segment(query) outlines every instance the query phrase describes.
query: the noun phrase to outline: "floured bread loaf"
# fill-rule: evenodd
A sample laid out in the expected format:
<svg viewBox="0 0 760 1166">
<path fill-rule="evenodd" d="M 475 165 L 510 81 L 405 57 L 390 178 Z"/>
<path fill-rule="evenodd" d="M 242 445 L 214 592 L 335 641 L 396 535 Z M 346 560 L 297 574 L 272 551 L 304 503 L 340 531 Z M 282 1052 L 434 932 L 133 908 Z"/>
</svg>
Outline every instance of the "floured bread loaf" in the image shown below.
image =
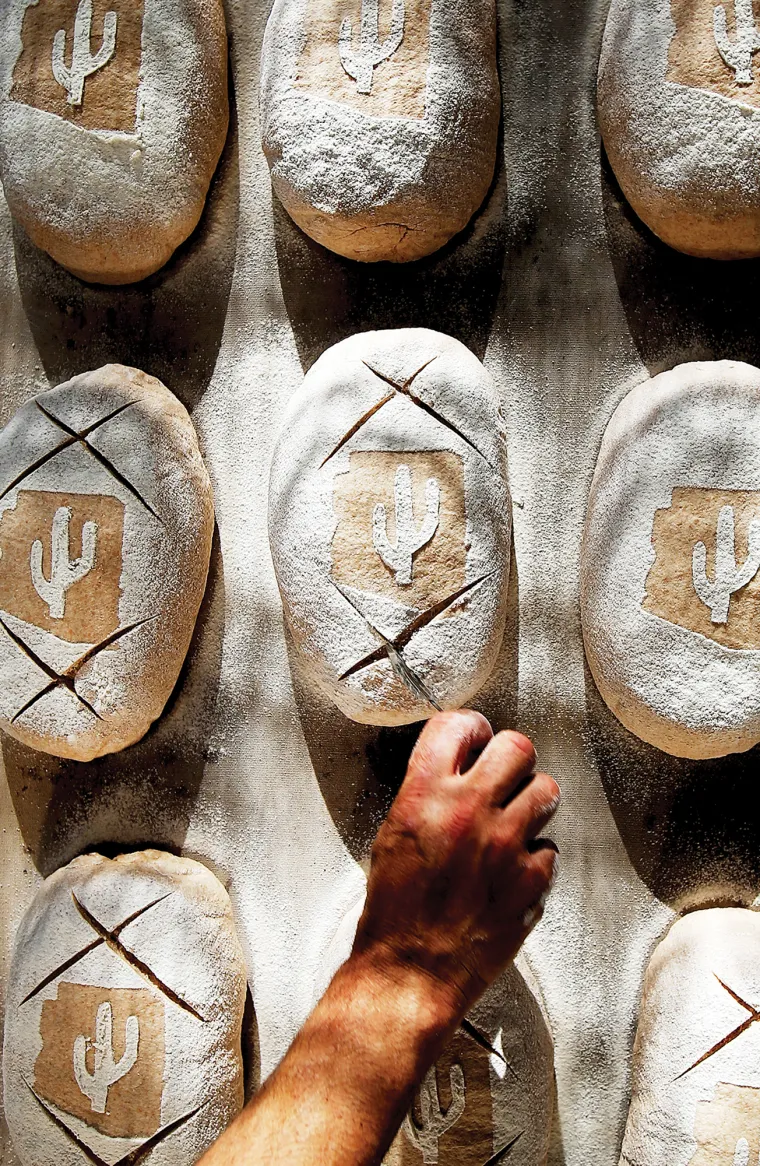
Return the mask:
<svg viewBox="0 0 760 1166">
<path fill-rule="evenodd" d="M 414 1102 L 385 1161 L 385 1166 L 485 1166 L 490 1162 L 507 1162 L 512 1166 L 544 1166 L 547 1160 L 553 1109 L 554 1066 L 552 1041 L 539 1007 L 517 969 L 510 967 L 472 1014 L 466 1030 L 461 1028 L 416 1092 Z"/>
<path fill-rule="evenodd" d="M 139 280 L 158 270 L 196 227 L 227 135 L 228 117 L 226 28 L 222 0 L 17 0 L 4 0 L 0 17 L 0 172 L 9 208 L 34 242 L 79 277 L 99 283 L 121 284 Z"/>
<path fill-rule="evenodd" d="M 211 488 L 191 420 L 182 404 L 158 381 L 134 369 L 113 365 L 78 377 L 28 402 L 0 434 L 0 727 L 33 748 L 82 761 L 121 749 L 140 739 L 162 711 L 174 687 L 188 649 L 206 583 L 214 521 Z"/>
<path fill-rule="evenodd" d="M 749 749 L 760 740 L 760 470 L 760 371 L 746 364 L 724 361 L 684 364 L 635 388 L 617 408 L 605 433 L 591 489 L 582 554 L 581 605 L 584 638 L 589 665 L 603 699 L 629 730 L 668 753 L 691 758 L 708 758 Z"/>
<path fill-rule="evenodd" d="M 156 851 L 146 851 L 109 860 L 95 854 L 79 858 L 47 880 L 23 920 L 16 937 L 8 986 L 4 1046 L 4 1112 L 22 1166 L 81 1166 L 85 1163 L 144 1163 L 148 1166 L 192 1166 L 243 1106 L 241 1030 L 246 993 L 246 973 L 227 892 L 202 864 Z"/>
<path fill-rule="evenodd" d="M 756 56 L 760 35 L 757 19 L 760 9 L 749 0 L 612 0 L 602 48 L 598 84 L 598 116 L 607 154 L 623 192 L 641 219 L 668 245 L 695 256 L 729 259 L 760 256 L 760 57 Z"/>
<path fill-rule="evenodd" d="M 316 241 L 346 257 L 367 261 L 409 261 L 432 253 L 463 228 L 483 201 L 493 178 L 500 111 L 500 93 L 496 62 L 495 0 L 358 0 L 275 0 L 263 46 L 261 99 L 263 147 L 270 164 L 274 189 L 297 224 Z"/>
<path fill-rule="evenodd" d="M 426 329 L 361 333 L 329 349 L 312 367 L 288 408 L 270 474 L 269 537 L 286 617 L 309 677 L 354 721 L 376 724 L 403 724 L 430 716 L 438 708 L 458 708 L 483 685 L 495 665 L 505 625 L 510 553 L 511 519 L 504 438 L 494 386 L 478 359 L 458 341 Z"/>
<path fill-rule="evenodd" d="M 754 1166 L 760 1154 L 760 957 L 760 915 L 737 907 L 697 911 L 678 920 L 654 953 L 646 975 L 634 1051 L 632 1096 L 620 1163 L 629 1166 Z"/>
</svg>

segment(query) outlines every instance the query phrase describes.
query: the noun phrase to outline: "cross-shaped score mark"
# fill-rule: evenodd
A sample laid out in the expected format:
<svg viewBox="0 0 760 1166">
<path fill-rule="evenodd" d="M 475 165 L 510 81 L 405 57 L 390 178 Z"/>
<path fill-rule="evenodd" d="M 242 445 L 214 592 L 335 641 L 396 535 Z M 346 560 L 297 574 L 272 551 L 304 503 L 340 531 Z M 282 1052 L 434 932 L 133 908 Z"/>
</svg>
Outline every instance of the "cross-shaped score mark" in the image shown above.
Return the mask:
<svg viewBox="0 0 760 1166">
<path fill-rule="evenodd" d="M 676 1081 L 680 1079 L 734 1041 L 751 1027 L 756 1021 L 760 1020 L 760 1012 L 741 997 L 715 974 L 715 978 L 724 990 L 743 1008 L 749 1013 L 748 1017 L 740 1024 L 701 1056 L 690 1066 L 677 1076 Z"/>
</svg>

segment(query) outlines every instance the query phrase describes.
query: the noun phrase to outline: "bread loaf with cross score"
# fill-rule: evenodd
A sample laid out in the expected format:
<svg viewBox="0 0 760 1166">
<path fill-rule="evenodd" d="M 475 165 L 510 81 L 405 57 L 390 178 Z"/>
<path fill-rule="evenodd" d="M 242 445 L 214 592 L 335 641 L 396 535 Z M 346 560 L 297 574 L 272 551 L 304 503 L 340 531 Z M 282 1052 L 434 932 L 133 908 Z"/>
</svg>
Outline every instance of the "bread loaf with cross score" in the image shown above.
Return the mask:
<svg viewBox="0 0 760 1166">
<path fill-rule="evenodd" d="M 329 349 L 314 365 L 290 403 L 273 460 L 270 481 L 269 535 L 286 620 L 308 680 L 333 699 L 348 717 L 363 723 L 397 725 L 429 717 L 437 708 L 458 708 L 480 689 L 493 670 L 504 634 L 510 558 L 511 514 L 503 424 L 493 383 L 478 359 L 458 341 L 427 329 L 406 329 L 359 334 Z"/>
<path fill-rule="evenodd" d="M 180 402 L 158 381 L 137 370 L 115 365 L 76 378 L 27 402 L 0 435 L 0 728 L 36 749 L 82 761 L 119 750 L 140 739 L 162 711 L 176 683 L 189 646 L 206 584 L 214 522 L 211 488 L 190 417 Z"/>
<path fill-rule="evenodd" d="M 633 1056 L 632 1095 L 619 1166 L 755 1166 L 760 1156 L 760 914 L 753 910 L 735 907 L 695 910 L 676 921 L 656 949 L 646 971 Z"/>
<path fill-rule="evenodd" d="M 241 1029 L 247 989 L 245 967 L 227 892 L 215 876 L 197 862 L 154 850 L 107 859 L 95 853 L 80 857 L 48 879 L 29 908 L 17 932 L 8 984 L 3 1056 L 5 1116 L 22 1166 L 191 1166 L 238 1112 L 243 1102 Z"/>
</svg>

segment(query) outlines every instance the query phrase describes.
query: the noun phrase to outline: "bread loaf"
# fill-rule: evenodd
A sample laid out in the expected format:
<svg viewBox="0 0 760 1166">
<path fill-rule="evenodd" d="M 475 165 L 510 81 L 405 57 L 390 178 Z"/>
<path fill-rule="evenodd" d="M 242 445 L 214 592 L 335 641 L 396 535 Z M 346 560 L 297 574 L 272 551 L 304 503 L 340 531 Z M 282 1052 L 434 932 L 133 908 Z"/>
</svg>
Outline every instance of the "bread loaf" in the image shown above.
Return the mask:
<svg viewBox="0 0 760 1166">
<path fill-rule="evenodd" d="M 598 116 L 606 151 L 622 190 L 641 219 L 668 245 L 695 256 L 729 260 L 760 255 L 760 59 L 754 55 L 758 9 L 750 0 L 642 0 L 612 0 L 603 42 L 598 81 Z"/>
<path fill-rule="evenodd" d="M 263 148 L 271 167 L 274 190 L 297 224 L 311 237 L 341 255 L 364 261 L 410 261 L 432 253 L 463 229 L 483 201 L 493 178 L 500 111 L 500 93 L 496 62 L 496 17 L 494 0 L 359 0 L 275 0 L 267 27 L 262 56 L 261 110 Z"/>
<path fill-rule="evenodd" d="M 361 333 L 329 349 L 314 365 L 288 407 L 271 470 L 269 533 L 286 618 L 309 678 L 355 721 L 376 724 L 403 724 L 430 716 L 438 708 L 458 708 L 484 684 L 495 665 L 505 625 L 510 555 L 511 515 L 503 428 L 494 387 L 478 359 L 458 341 L 426 329 Z"/>
<path fill-rule="evenodd" d="M 478 1166 L 504 1161 L 513 1166 L 546 1166 L 553 1111 L 554 1066 L 552 1041 L 537 1001 L 514 965 L 492 987 L 444 1051 L 415 1094 L 413 1104 L 385 1161 L 385 1166 Z"/>
<path fill-rule="evenodd" d="M 78 377 L 28 402 L 0 434 L 0 727 L 33 748 L 82 761 L 121 749 L 140 739 L 162 711 L 176 683 L 190 643 L 207 576 L 214 520 L 211 488 L 191 420 L 181 403 L 158 381 L 134 369 L 113 365 Z"/>
<path fill-rule="evenodd" d="M 619 1166 L 748 1166 L 757 1162 L 760 1151 L 760 1027 L 753 1016 L 760 1000 L 760 915 L 741 908 L 717 908 L 693 912 L 677 921 L 655 951 L 646 974 L 633 1057 L 632 1097 Z"/>
<path fill-rule="evenodd" d="M 16 937 L 8 986 L 4 1049 L 4 1098 L 6 1119 L 22 1166 L 81 1166 L 137 1160 L 145 1166 L 192 1166 L 243 1105 L 241 1029 L 246 992 L 245 968 L 227 893 L 217 879 L 199 863 L 153 850 L 109 860 L 93 854 L 79 858 L 47 880 L 24 918 Z"/>
<path fill-rule="evenodd" d="M 747 750 L 760 741 L 760 632 L 756 615 L 760 598 L 760 371 L 744 363 L 726 361 L 684 364 L 635 388 L 619 405 L 606 430 L 591 489 L 582 555 L 581 606 L 586 655 L 600 694 L 623 724 L 645 741 L 679 757 L 706 758 Z"/>
<path fill-rule="evenodd" d="M 227 133 L 228 119 L 226 28 L 222 0 L 8 0 L 4 0 L 0 21 L 0 172 L 9 208 L 33 241 L 77 276 L 97 283 L 120 284 L 137 281 L 160 269 L 198 224 Z"/>
</svg>

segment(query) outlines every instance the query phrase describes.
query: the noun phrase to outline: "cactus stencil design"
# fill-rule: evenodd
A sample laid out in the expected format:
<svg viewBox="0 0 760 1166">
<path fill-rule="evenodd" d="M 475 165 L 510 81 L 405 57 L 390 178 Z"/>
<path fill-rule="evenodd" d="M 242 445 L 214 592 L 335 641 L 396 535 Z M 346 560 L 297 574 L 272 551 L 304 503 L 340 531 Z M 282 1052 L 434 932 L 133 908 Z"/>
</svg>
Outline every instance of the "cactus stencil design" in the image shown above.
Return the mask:
<svg viewBox="0 0 760 1166">
<path fill-rule="evenodd" d="M 424 1166 L 435 1166 L 439 1159 L 439 1139 L 458 1122 L 464 1113 L 466 1104 L 464 1072 L 460 1065 L 454 1064 L 450 1070 L 451 1105 L 445 1111 L 441 1108 L 435 1066 L 430 1070 L 424 1080 L 420 1090 L 419 1098 L 421 1119 L 419 1124 L 411 1112 L 404 1120 L 404 1132 L 410 1141 L 422 1155 Z"/>
<path fill-rule="evenodd" d="M 40 597 L 48 606 L 51 619 L 63 619 L 65 615 L 66 593 L 73 586 L 86 577 L 95 565 L 96 543 L 98 528 L 95 522 L 85 522 L 82 531 L 82 557 L 70 561 L 70 549 L 69 532 L 72 513 L 69 507 L 60 507 L 55 514 L 52 526 L 52 551 L 50 580 L 45 577 L 43 571 L 43 544 L 39 539 L 34 542 L 31 549 L 31 573 L 33 585 Z"/>
<path fill-rule="evenodd" d="M 339 50 L 341 62 L 347 75 L 357 82 L 357 92 L 370 95 L 373 83 L 374 69 L 397 51 L 403 41 L 405 22 L 405 0 L 393 0 L 390 34 L 384 41 L 380 41 L 379 24 L 379 0 L 362 0 L 359 49 L 353 50 L 353 27 L 349 17 L 345 17 L 341 24 L 339 38 Z"/>
<path fill-rule="evenodd" d="M 760 519 L 755 519 L 749 524 L 748 539 L 748 556 L 742 568 L 737 567 L 735 555 L 735 526 L 734 508 L 728 504 L 721 509 L 718 519 L 714 578 L 711 582 L 706 575 L 707 548 L 702 541 L 693 547 L 692 566 L 693 585 L 699 598 L 711 611 L 711 619 L 713 624 L 724 624 L 728 622 L 731 595 L 745 586 L 753 579 L 760 567 Z"/>
<path fill-rule="evenodd" d="M 434 477 L 427 480 L 426 487 L 426 514 L 420 530 L 416 530 L 413 509 L 412 478 L 409 466 L 400 464 L 395 475 L 395 507 L 396 541 L 392 544 L 387 535 L 387 514 L 385 505 L 379 504 L 375 506 L 373 514 L 373 545 L 383 561 L 395 574 L 396 583 L 400 586 L 411 585 L 414 555 L 431 541 L 438 529 L 440 521 L 440 485 Z"/>
<path fill-rule="evenodd" d="M 720 55 L 727 66 L 734 70 L 736 83 L 740 85 L 750 85 L 753 81 L 752 61 L 753 55 L 760 47 L 760 37 L 756 27 L 752 0 L 735 0 L 736 39 L 731 43 L 728 34 L 726 9 L 723 4 L 715 6 L 713 14 L 713 28 L 715 42 Z"/>
<path fill-rule="evenodd" d="M 108 64 L 115 52 L 118 17 L 115 11 L 105 13 L 102 46 L 94 56 L 91 52 L 92 22 L 92 0 L 80 0 L 75 19 L 71 66 L 66 67 L 65 58 L 67 34 L 64 29 L 58 31 L 54 39 L 52 66 L 55 79 L 66 91 L 68 105 L 77 106 L 83 105 L 85 80 Z"/>
<path fill-rule="evenodd" d="M 97 1010 L 94 1041 L 82 1035 L 76 1038 L 73 1054 L 73 1065 L 76 1082 L 84 1096 L 90 1101 L 92 1112 L 105 1114 L 109 1089 L 130 1072 L 137 1062 L 140 1030 L 138 1016 L 129 1016 L 126 1022 L 126 1037 L 124 1054 L 117 1063 L 114 1058 L 113 1041 L 113 1011 L 110 1003 L 104 1002 Z M 86 1066 L 86 1054 L 89 1047 L 94 1050 L 94 1072 L 90 1074 Z"/>
<path fill-rule="evenodd" d="M 734 1157 L 733 1166 L 749 1166 L 750 1151 L 748 1141 L 744 1138 L 740 1138 L 737 1142 Z"/>
</svg>

